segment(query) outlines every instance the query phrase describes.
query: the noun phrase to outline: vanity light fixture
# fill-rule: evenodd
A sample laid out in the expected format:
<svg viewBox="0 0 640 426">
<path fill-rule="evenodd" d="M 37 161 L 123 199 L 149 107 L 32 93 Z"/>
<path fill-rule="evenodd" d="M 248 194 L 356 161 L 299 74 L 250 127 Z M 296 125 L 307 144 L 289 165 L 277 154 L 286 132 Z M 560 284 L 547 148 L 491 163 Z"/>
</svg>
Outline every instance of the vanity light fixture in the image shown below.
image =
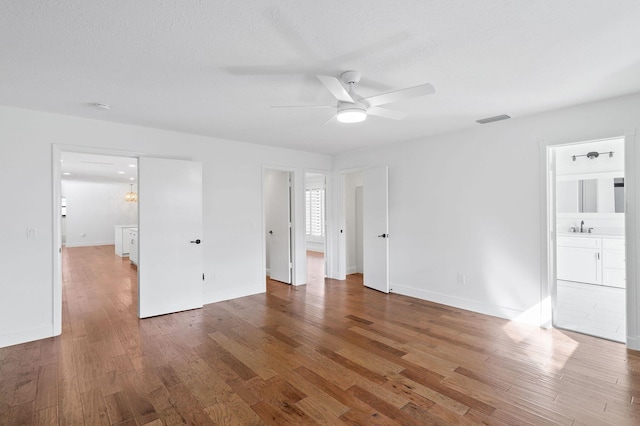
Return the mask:
<svg viewBox="0 0 640 426">
<path fill-rule="evenodd" d="M 572 161 L 576 162 L 577 157 L 586 157 L 590 159 L 594 159 L 598 158 L 601 154 L 608 154 L 609 158 L 613 157 L 614 152 L 613 151 L 603 152 L 598 152 L 592 151 L 594 152 L 589 152 L 586 154 L 579 155 L 575 155 L 571 156 L 572 160 Z"/>
<path fill-rule="evenodd" d="M 125 194 L 124 199 L 127 202 L 137 202 L 138 200 L 138 196 L 136 192 L 134 192 L 132 188 L 133 184 L 130 184 L 131 190 Z"/>
</svg>

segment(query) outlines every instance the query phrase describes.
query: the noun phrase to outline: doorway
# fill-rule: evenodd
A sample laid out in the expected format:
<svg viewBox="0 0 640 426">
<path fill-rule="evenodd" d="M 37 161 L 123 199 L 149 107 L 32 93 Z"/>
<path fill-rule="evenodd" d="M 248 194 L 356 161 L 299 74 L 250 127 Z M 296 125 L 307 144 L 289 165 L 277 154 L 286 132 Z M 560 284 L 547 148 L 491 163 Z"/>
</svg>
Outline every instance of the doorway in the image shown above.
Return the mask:
<svg viewBox="0 0 640 426">
<path fill-rule="evenodd" d="M 555 227 L 555 275 L 552 280 L 552 326 L 619 342 L 626 343 L 626 282 L 625 175 L 625 139 L 617 138 L 562 145 L 549 148 L 553 223 Z"/>
<path fill-rule="evenodd" d="M 144 181 L 145 188 L 142 192 L 149 195 L 140 206 L 138 214 L 146 234 L 138 233 L 139 251 L 137 274 L 137 284 L 138 314 L 140 318 L 202 307 L 202 282 L 204 278 L 202 263 L 202 164 L 193 161 L 144 157 L 136 153 L 95 148 L 54 145 L 52 158 L 53 184 L 53 334 L 58 336 L 62 331 L 62 204 L 63 153 L 100 155 L 121 159 L 127 163 L 124 167 L 129 167 L 136 158 L 140 167 L 133 167 L 136 180 Z M 115 196 L 121 201 L 126 196 L 133 197 L 133 186 Z M 66 196 L 66 216 L 71 214 L 70 198 Z M 67 226 L 66 244 L 69 245 L 71 228 Z M 113 241 L 115 229 L 111 226 L 109 240 Z M 184 295 L 194 295 L 190 300 L 186 304 Z M 119 175 L 126 169 L 121 168 L 113 173 Z"/>
<path fill-rule="evenodd" d="M 137 194 L 138 172 L 137 158 L 133 156 L 114 152 L 88 149 L 84 151 L 71 146 L 68 150 L 54 145 L 53 159 L 54 199 L 53 220 L 55 245 L 53 279 L 54 286 L 53 311 L 54 334 L 60 334 L 62 330 L 63 278 L 63 255 L 66 266 L 72 253 L 76 259 L 82 258 L 88 253 L 112 253 L 114 258 L 120 259 L 128 265 L 128 255 L 118 257 L 113 247 L 117 225 L 137 226 L 138 219 L 137 204 L 131 197 L 127 202 L 125 196 L 132 193 Z"/>
<path fill-rule="evenodd" d="M 326 183 L 326 174 L 306 172 L 305 175 L 305 240 L 306 262 L 306 283 L 322 284 L 326 276 L 326 210 L 326 202 L 327 198 Z"/>
<path fill-rule="evenodd" d="M 292 209 L 292 172 L 274 169 L 265 169 L 263 179 L 263 206 L 265 218 L 265 256 L 266 274 L 270 279 L 292 285 L 293 269 L 292 242 L 293 238 Z"/>
<path fill-rule="evenodd" d="M 344 237 L 341 242 L 342 256 L 341 263 L 344 267 L 345 275 L 352 273 L 358 273 L 363 275 L 363 284 L 372 289 L 386 293 L 391 291 L 389 276 L 389 242 L 388 199 L 388 166 L 379 166 L 343 173 L 343 209 Z"/>
</svg>

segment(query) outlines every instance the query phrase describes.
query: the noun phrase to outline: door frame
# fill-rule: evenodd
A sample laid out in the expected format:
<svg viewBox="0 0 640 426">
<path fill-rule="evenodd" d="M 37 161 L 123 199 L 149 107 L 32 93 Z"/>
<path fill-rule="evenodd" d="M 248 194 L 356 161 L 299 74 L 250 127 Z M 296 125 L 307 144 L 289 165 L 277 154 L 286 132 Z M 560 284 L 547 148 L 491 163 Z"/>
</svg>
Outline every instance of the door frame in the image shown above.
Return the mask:
<svg viewBox="0 0 640 426">
<path fill-rule="evenodd" d="M 53 143 L 52 148 L 52 231 L 53 232 L 52 239 L 53 243 L 52 248 L 52 291 L 53 295 L 52 302 L 52 311 L 53 335 L 56 336 L 62 334 L 62 268 L 61 257 L 62 242 L 61 209 L 60 201 L 62 192 L 61 187 L 61 181 L 62 177 L 61 168 L 61 157 L 63 152 L 67 152 L 114 156 L 140 159 L 138 158 L 144 154 L 137 151 L 129 151 L 60 144 Z"/>
<path fill-rule="evenodd" d="M 636 281 L 637 250 L 636 225 L 636 173 L 635 129 L 627 129 L 624 134 L 614 133 L 592 138 L 584 138 L 579 141 L 573 140 L 543 141 L 539 143 L 540 157 L 541 218 L 541 275 L 540 310 L 540 326 L 544 328 L 553 328 L 552 313 L 553 305 L 556 292 L 556 256 L 555 251 L 556 243 L 555 200 L 553 200 L 555 184 L 555 167 L 552 149 L 559 146 L 577 144 L 624 137 L 625 150 L 625 231 L 626 273 L 626 345 L 631 349 L 640 350 L 640 340 L 636 337 L 639 331 L 638 326 L 638 309 L 640 305 L 638 285 Z"/>
<path fill-rule="evenodd" d="M 331 193 L 330 188 L 332 175 L 330 171 L 315 169 L 304 169 L 303 173 L 304 179 L 304 191 L 306 191 L 307 180 L 306 182 L 307 174 L 315 174 L 324 176 L 324 184 L 325 196 L 324 215 L 325 219 L 324 230 L 324 278 L 329 277 L 332 263 L 332 251 L 330 246 L 331 234 L 329 230 L 333 228 L 333 224 L 332 215 L 330 215 L 331 198 L 330 195 Z M 305 227 L 305 244 L 306 242 L 306 225 Z M 306 210 L 305 212 L 305 222 L 306 220 Z M 305 203 L 305 211 L 306 209 L 306 201 Z M 305 245 L 305 253 L 306 251 L 306 243 Z"/>
<path fill-rule="evenodd" d="M 345 280 L 347 267 L 346 262 L 346 241 L 344 232 L 346 225 L 346 217 L 344 197 L 345 191 L 345 183 L 346 175 L 353 173 L 363 172 L 368 169 L 376 166 L 362 166 L 340 170 L 334 174 L 335 189 L 336 188 L 333 200 L 334 204 L 332 212 L 334 218 L 337 218 L 335 225 L 337 225 L 335 233 L 327 233 L 337 236 L 333 242 L 335 250 L 332 254 L 336 262 L 332 262 L 332 269 L 328 269 L 327 274 L 331 278 L 341 280 Z M 329 275 L 329 270 L 333 275 Z"/>
<path fill-rule="evenodd" d="M 267 236 L 267 211 L 271 209 L 266 207 L 270 201 L 265 196 L 265 185 L 268 172 L 279 172 L 286 173 L 288 178 L 288 207 L 289 213 L 288 221 L 290 225 L 288 229 L 289 247 L 289 251 L 288 255 L 290 267 L 289 268 L 289 282 L 285 284 L 293 285 L 294 281 L 295 251 L 294 245 L 295 235 L 295 229 L 293 224 L 295 213 L 293 200 L 295 196 L 293 186 L 294 174 L 292 171 L 277 169 L 267 167 L 262 170 L 262 200 L 264 253 L 263 260 L 264 264 L 265 280 L 266 278 L 266 254 L 269 247 L 269 242 Z M 268 273 L 271 279 L 271 264 Z M 276 280 L 277 281 L 285 283 L 284 281 Z M 271 258 L 274 253 L 271 253 Z"/>
<path fill-rule="evenodd" d="M 266 231 L 265 184 L 266 170 L 273 170 L 282 171 L 290 173 L 291 179 L 291 255 L 292 262 L 291 285 L 295 286 L 305 284 L 306 282 L 306 252 L 304 257 L 300 251 L 305 249 L 304 238 L 304 217 L 305 213 L 304 208 L 304 170 L 300 168 L 296 168 L 276 165 L 263 164 L 261 171 L 261 196 L 262 222 L 261 226 L 262 246 L 262 264 L 263 282 L 266 290 L 267 277 L 266 279 Z"/>
</svg>

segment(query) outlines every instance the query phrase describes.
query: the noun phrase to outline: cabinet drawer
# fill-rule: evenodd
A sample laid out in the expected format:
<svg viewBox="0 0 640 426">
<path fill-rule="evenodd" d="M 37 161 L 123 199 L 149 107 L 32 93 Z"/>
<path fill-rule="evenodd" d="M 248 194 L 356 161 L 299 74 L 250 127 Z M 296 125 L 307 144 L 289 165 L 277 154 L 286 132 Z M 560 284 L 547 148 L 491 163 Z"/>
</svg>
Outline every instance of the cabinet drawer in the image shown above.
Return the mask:
<svg viewBox="0 0 640 426">
<path fill-rule="evenodd" d="M 603 253 L 603 267 L 606 268 L 620 269 L 623 270 L 625 269 L 625 255 L 623 251 L 613 251 L 605 250 Z"/>
<path fill-rule="evenodd" d="M 621 250 L 625 250 L 625 240 L 623 239 L 603 239 L 603 248 L 606 249 Z"/>
<path fill-rule="evenodd" d="M 595 237 L 557 237 L 557 245 L 560 246 L 567 247 L 590 248 L 600 248 L 602 239 Z"/>
<path fill-rule="evenodd" d="M 603 285 L 608 286 L 623 288 L 625 287 L 625 270 L 612 269 L 604 268 L 603 271 Z"/>
</svg>

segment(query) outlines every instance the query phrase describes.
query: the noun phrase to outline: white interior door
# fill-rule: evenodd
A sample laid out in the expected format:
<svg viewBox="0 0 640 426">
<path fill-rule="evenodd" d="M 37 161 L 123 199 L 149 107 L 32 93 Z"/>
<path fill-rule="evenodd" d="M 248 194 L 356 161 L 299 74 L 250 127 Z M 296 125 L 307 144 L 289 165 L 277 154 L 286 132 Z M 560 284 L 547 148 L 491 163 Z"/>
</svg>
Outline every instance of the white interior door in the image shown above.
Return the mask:
<svg viewBox="0 0 640 426">
<path fill-rule="evenodd" d="M 364 275 L 364 285 L 371 288 L 385 293 L 389 293 L 389 243 L 388 220 L 388 166 L 383 166 L 364 170 L 363 175 L 363 253 Z"/>
<path fill-rule="evenodd" d="M 143 318 L 203 307 L 203 298 L 202 237 L 202 163 L 180 160 L 149 158 L 139 158 L 139 249 L 138 266 L 139 288 L 139 317 Z"/>
<path fill-rule="evenodd" d="M 267 237 L 270 264 L 269 266 L 271 279 L 291 284 L 292 269 L 291 260 L 291 198 L 290 173 L 282 171 L 270 170 L 267 177 L 266 211 Z"/>
</svg>

